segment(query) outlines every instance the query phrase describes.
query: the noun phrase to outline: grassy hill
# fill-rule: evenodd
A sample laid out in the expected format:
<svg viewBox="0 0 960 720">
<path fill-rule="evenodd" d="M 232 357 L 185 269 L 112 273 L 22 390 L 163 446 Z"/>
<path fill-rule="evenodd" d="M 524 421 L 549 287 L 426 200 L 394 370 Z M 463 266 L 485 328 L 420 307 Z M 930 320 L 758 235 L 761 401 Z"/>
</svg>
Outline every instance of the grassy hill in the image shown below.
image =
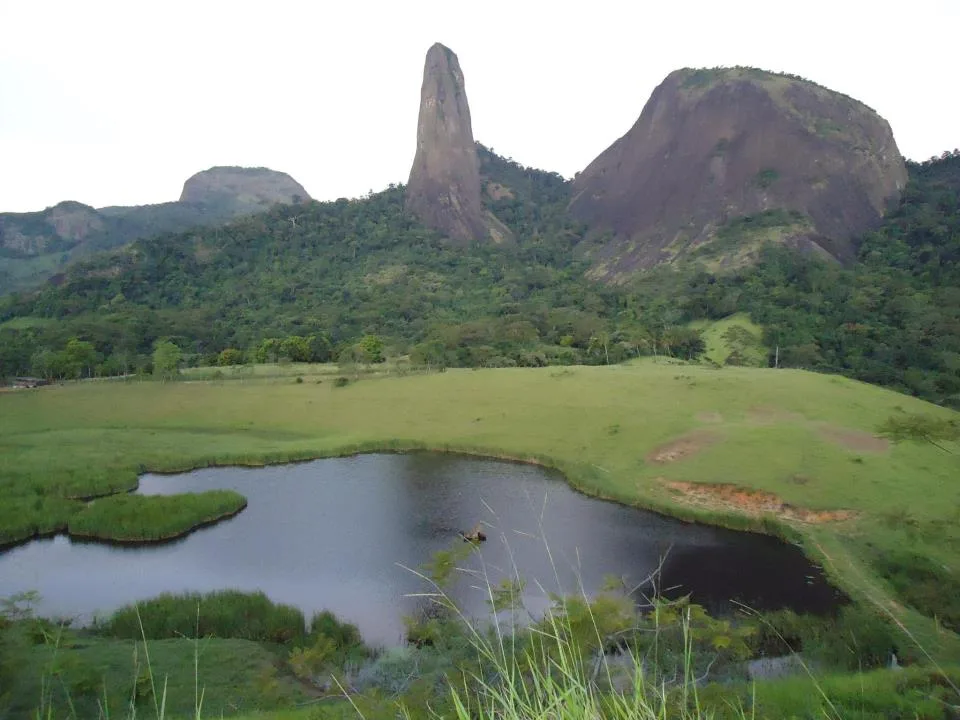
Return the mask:
<svg viewBox="0 0 960 720">
<path fill-rule="evenodd" d="M 232 381 L 79 383 L 0 395 L 0 479 L 6 511 L 0 517 L 6 531 L 16 522 L 29 535 L 23 509 L 36 507 L 38 527 L 45 513 L 58 513 L 64 523 L 78 507 L 60 505 L 64 496 L 92 495 L 134 487 L 139 471 L 178 470 L 217 464 L 255 464 L 380 449 L 427 448 L 458 450 L 541 462 L 563 469 L 571 483 L 586 492 L 695 519 L 775 532 L 796 540 L 855 599 L 876 604 L 911 629 L 930 651 L 955 656 L 958 638 L 928 617 L 934 613 L 956 628 L 957 561 L 959 556 L 957 458 L 930 445 L 889 444 L 873 432 L 887 417 L 917 413 L 956 418 L 953 412 L 852 380 L 800 371 L 642 363 L 630 366 L 450 371 L 443 373 L 366 379 L 339 388 L 324 375 L 300 384 L 284 377 Z M 904 594 L 900 576 L 922 568 L 919 578 L 937 589 L 930 597 Z"/>
</svg>

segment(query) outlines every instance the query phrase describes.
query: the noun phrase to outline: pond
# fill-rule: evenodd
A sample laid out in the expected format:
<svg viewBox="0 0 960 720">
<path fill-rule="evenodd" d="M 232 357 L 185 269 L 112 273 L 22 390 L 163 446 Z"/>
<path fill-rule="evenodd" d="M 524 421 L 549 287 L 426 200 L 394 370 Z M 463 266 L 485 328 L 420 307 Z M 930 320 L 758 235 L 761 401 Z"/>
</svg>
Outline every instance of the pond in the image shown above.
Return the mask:
<svg viewBox="0 0 960 720">
<path fill-rule="evenodd" d="M 403 640 L 402 615 L 414 612 L 428 586 L 411 571 L 459 539 L 457 533 L 483 522 L 488 539 L 465 565 L 495 582 L 518 573 L 526 582 L 523 601 L 534 614 L 547 607 L 546 592 L 597 592 L 608 575 L 620 576 L 633 587 L 663 564 L 658 584 L 671 595 L 688 593 L 716 614 L 729 611 L 733 600 L 757 609 L 791 608 L 799 612 L 829 613 L 843 598 L 798 548 L 769 537 L 688 523 L 578 494 L 557 473 L 534 466 L 445 454 L 414 453 L 366 455 L 260 468 L 216 468 L 175 475 L 143 475 L 138 493 L 167 494 L 223 488 L 238 490 L 250 500 L 247 508 L 235 517 L 168 544 L 128 547 L 73 541 L 64 536 L 38 540 L 0 553 L 0 597 L 24 590 L 38 590 L 42 614 L 72 617 L 85 621 L 130 602 L 168 592 L 224 589 L 263 590 L 272 600 L 296 605 L 308 614 L 325 608 L 358 625 L 367 642 L 388 646 Z M 486 593 L 482 577 L 463 574 L 450 592 L 461 607 L 474 618 L 486 616 Z M 650 593 L 649 584 L 636 594 Z"/>
</svg>

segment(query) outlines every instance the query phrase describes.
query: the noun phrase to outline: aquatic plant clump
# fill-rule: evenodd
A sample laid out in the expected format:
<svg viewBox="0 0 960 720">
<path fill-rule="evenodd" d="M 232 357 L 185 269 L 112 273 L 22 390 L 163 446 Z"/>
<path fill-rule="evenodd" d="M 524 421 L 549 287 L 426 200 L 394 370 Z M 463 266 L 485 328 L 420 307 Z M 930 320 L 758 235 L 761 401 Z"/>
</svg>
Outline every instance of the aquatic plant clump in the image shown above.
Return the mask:
<svg viewBox="0 0 960 720">
<path fill-rule="evenodd" d="M 215 522 L 240 512 L 247 504 L 245 496 L 230 490 L 216 490 L 200 493 L 191 493 L 169 496 L 118 495 L 94 500 L 69 520 L 68 531 L 72 536 L 121 542 L 149 542 L 171 539 L 184 535 L 201 526 Z"/>
</svg>

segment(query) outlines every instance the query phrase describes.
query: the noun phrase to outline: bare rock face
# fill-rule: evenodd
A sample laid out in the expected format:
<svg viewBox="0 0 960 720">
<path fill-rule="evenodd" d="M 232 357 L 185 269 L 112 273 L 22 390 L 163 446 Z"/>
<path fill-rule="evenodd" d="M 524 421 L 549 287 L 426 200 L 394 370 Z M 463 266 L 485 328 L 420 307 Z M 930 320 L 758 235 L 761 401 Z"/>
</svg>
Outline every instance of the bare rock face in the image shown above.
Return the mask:
<svg viewBox="0 0 960 720">
<path fill-rule="evenodd" d="M 580 173 L 573 183 L 572 214 L 596 230 L 612 232 L 613 239 L 594 252 L 595 274 L 612 279 L 638 269 L 684 258 L 710 257 L 719 265 L 749 261 L 751 248 L 772 239 L 846 262 L 855 258 L 855 238 L 878 225 L 887 206 L 896 202 L 907 179 L 906 167 L 887 122 L 864 104 L 800 78 L 748 68 L 674 71 L 656 88 L 635 125 Z"/>
<path fill-rule="evenodd" d="M 183 203 L 200 204 L 216 204 L 229 203 L 235 206 L 253 209 L 259 207 L 265 209 L 275 204 L 289 204 L 309 200 L 310 196 L 300 184 L 287 174 L 265 168 L 225 167 L 214 167 L 191 176 L 185 183 L 179 201 Z"/>
<path fill-rule="evenodd" d="M 417 135 L 417 148 L 406 191 L 406 205 L 423 223 L 455 240 L 465 242 L 490 237 L 489 220 L 481 204 L 480 165 L 474 140 L 463 75 L 456 54 L 438 42 L 427 51 L 423 78 Z"/>
</svg>

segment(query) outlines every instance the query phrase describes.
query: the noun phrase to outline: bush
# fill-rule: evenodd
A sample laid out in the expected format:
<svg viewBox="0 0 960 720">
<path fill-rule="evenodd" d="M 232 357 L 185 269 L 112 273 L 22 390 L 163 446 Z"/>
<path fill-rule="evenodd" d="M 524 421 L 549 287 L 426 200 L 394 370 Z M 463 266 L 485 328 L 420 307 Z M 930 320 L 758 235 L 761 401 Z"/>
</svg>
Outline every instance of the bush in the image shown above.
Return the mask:
<svg viewBox="0 0 960 720">
<path fill-rule="evenodd" d="M 874 562 L 881 576 L 888 580 L 900 597 L 907 603 L 926 615 L 936 616 L 945 627 L 955 631 L 960 631 L 960 579 L 953 573 L 949 572 L 929 558 L 911 553 L 885 553 L 877 556 Z"/>
<path fill-rule="evenodd" d="M 312 640 L 322 637 L 332 640 L 337 649 L 346 649 L 364 644 L 358 628 L 353 624 L 341 621 L 331 612 L 326 610 L 315 614 L 311 617 L 309 635 Z"/>
<path fill-rule="evenodd" d="M 797 614 L 788 610 L 766 613 L 758 618 L 757 632 L 748 642 L 754 654 L 775 657 L 797 652 L 832 669 L 855 670 L 884 667 L 889 661 L 891 653 L 897 647 L 897 636 L 890 624 L 880 615 L 871 609 L 853 605 L 842 607 L 836 617 L 821 617 Z"/>
</svg>

